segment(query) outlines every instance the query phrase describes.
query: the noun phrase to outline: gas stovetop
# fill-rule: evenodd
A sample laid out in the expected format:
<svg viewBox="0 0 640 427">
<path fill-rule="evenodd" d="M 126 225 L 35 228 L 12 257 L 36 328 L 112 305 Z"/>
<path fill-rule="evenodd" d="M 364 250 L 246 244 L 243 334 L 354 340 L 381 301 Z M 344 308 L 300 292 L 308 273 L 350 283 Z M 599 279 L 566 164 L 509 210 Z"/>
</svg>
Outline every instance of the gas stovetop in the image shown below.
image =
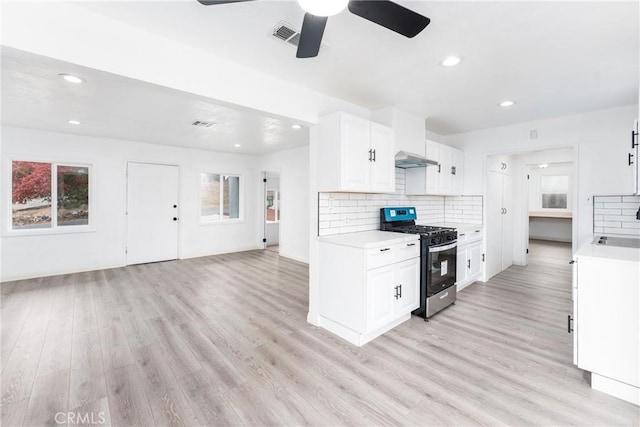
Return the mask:
<svg viewBox="0 0 640 427">
<path fill-rule="evenodd" d="M 385 227 L 385 231 L 390 231 L 403 233 L 418 234 L 429 237 L 450 232 L 456 230 L 453 228 L 442 227 L 423 225 L 407 224 L 405 225 L 393 225 Z"/>
<path fill-rule="evenodd" d="M 400 208 L 381 208 L 381 219 L 380 230 L 414 234 L 419 234 L 424 237 L 430 237 L 442 235 L 453 235 L 455 240 L 456 228 L 421 225 L 416 225 L 415 221 L 417 218 L 416 209 L 412 207 L 404 207 Z M 442 240 L 452 240 L 451 238 Z"/>
</svg>

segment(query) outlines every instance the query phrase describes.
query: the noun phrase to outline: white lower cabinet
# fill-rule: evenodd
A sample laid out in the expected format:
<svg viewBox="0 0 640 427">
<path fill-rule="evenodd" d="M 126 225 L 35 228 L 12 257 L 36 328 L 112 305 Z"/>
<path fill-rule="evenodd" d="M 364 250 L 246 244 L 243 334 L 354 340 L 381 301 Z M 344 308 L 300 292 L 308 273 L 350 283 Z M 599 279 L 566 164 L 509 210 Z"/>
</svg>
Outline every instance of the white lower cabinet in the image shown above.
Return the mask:
<svg viewBox="0 0 640 427">
<path fill-rule="evenodd" d="M 459 291 L 475 281 L 480 279 L 482 275 L 484 259 L 483 253 L 482 230 L 481 229 L 472 230 L 458 233 L 458 244 L 456 278 L 457 291 Z"/>
<path fill-rule="evenodd" d="M 625 259 L 614 259 L 613 251 L 633 250 L 626 248 L 598 248 L 588 243 L 576 253 L 574 269 L 573 319 L 569 318 L 568 330 L 574 333 L 574 362 L 579 368 L 591 372 L 591 387 L 640 406 L 640 292 L 640 257 L 637 250 Z"/>
<path fill-rule="evenodd" d="M 374 231 L 345 235 L 324 237 L 319 239 L 319 302 L 320 326 L 356 345 L 360 346 L 409 319 L 412 311 L 419 307 L 420 255 L 420 245 L 418 235 L 402 235 L 394 239 L 363 242 L 357 239 L 362 236 L 378 236 L 378 239 L 384 239 L 384 235 L 397 236 L 396 233 Z M 343 243 L 349 243 L 349 236 L 354 239 L 348 246 Z"/>
</svg>

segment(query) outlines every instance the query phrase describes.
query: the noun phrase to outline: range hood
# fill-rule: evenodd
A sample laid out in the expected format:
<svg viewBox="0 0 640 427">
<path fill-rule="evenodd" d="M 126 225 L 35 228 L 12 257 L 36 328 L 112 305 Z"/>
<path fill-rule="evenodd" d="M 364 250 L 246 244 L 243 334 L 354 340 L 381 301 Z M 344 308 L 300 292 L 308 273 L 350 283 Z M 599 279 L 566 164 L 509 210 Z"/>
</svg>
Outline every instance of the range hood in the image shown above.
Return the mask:
<svg viewBox="0 0 640 427">
<path fill-rule="evenodd" d="M 406 169 L 411 168 L 418 168 L 425 167 L 431 165 L 438 165 L 438 162 L 433 160 L 428 159 L 423 156 L 416 154 L 404 151 L 399 151 L 395 157 L 395 167 L 400 168 Z"/>
</svg>

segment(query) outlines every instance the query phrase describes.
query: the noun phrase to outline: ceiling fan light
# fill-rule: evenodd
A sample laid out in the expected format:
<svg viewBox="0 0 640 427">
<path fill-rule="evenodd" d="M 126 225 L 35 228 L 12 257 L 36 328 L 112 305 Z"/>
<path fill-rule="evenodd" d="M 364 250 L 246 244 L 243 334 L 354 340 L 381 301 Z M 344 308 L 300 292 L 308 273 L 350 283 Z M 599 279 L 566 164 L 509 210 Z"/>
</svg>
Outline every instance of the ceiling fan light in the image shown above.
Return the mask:
<svg viewBox="0 0 640 427">
<path fill-rule="evenodd" d="M 307 12 L 313 15 L 318 16 L 323 16 L 323 17 L 335 15 L 345 9 L 347 5 L 349 0 L 298 0 L 301 7 Z"/>
</svg>

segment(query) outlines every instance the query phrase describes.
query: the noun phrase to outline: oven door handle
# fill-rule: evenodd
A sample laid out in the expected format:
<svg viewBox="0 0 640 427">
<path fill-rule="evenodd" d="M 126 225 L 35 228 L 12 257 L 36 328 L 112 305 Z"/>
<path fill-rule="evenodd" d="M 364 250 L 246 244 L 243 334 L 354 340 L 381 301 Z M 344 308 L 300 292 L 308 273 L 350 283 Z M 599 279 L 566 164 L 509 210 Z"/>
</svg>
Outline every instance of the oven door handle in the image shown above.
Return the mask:
<svg viewBox="0 0 640 427">
<path fill-rule="evenodd" d="M 457 242 L 453 242 L 453 243 L 447 245 L 441 246 L 435 246 L 429 247 L 429 252 L 432 253 L 439 252 L 451 249 L 456 247 L 457 246 Z"/>
</svg>

